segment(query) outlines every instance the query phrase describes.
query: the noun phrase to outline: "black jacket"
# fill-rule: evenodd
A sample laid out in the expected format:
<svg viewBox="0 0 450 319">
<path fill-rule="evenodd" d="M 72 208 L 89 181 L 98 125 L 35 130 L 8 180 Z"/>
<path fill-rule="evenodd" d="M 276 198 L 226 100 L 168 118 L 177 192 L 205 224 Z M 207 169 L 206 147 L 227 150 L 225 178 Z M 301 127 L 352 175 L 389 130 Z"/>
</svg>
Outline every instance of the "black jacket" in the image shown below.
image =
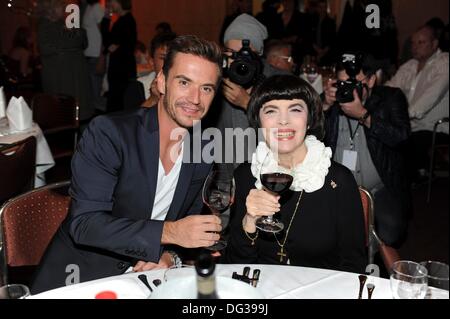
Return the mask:
<svg viewBox="0 0 450 319">
<path fill-rule="evenodd" d="M 365 250 L 364 216 L 356 182 L 351 172 L 345 167 L 333 161 L 330 167 L 322 188 L 311 193 L 304 193 L 299 203 L 298 210 L 292 221 L 285 247 L 291 265 L 363 273 L 367 262 L 367 256 Z M 253 263 L 266 264 L 280 264 L 280 247 L 273 234 L 260 231 L 254 246 L 242 229 L 242 220 L 246 212 L 246 199 L 251 189 L 255 189 L 255 179 L 251 172 L 251 165 L 245 162 L 236 169 L 235 174 L 236 190 L 235 203 L 231 208 L 230 236 L 227 248 L 224 254 L 224 261 L 228 263 L 243 264 Z M 280 200 L 281 210 L 277 216 L 284 224 L 286 228 L 277 237 L 279 241 L 283 242 L 300 194 L 289 190 L 283 194 Z M 257 236 L 251 233 L 251 238 Z M 286 264 L 285 258 L 281 264 Z"/>
<path fill-rule="evenodd" d="M 63 286 L 71 279 L 69 265 L 78 266 L 80 282 L 122 274 L 138 260 L 158 262 L 163 249 L 161 242 L 164 221 L 151 220 L 157 182 L 159 155 L 159 129 L 157 107 L 139 109 L 133 112 L 96 117 L 85 131 L 72 161 L 72 180 L 70 192 L 72 199 L 69 214 L 52 240 L 40 264 L 31 287 L 33 294 Z M 173 200 L 165 220 L 178 220 L 188 215 L 200 213 L 202 207 L 201 190 L 205 179 L 211 168 L 211 164 L 201 163 L 193 163 L 184 157 Z M 191 148 L 185 148 L 184 156 L 191 156 L 192 152 Z"/>
<path fill-rule="evenodd" d="M 408 112 L 408 103 L 406 98 L 400 89 L 388 87 L 375 87 L 365 104 L 365 107 L 369 112 L 371 116 L 371 128 L 364 126 L 364 130 L 370 154 L 375 167 L 385 187 L 396 197 L 400 198 L 403 209 L 405 213 L 409 211 L 410 207 L 410 190 L 405 168 L 404 160 L 400 150 L 403 144 L 408 138 L 410 134 L 410 122 Z M 339 105 L 335 103 L 325 114 L 325 144 L 331 147 L 334 153 L 336 149 L 339 129 L 339 116 L 341 113 Z"/>
</svg>

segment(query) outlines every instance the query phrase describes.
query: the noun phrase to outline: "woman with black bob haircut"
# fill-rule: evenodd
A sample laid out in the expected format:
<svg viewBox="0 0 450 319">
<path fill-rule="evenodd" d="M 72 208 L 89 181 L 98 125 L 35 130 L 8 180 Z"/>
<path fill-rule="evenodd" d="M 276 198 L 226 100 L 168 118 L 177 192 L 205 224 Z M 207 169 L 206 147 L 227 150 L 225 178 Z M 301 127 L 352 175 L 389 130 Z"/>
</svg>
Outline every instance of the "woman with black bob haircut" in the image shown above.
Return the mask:
<svg viewBox="0 0 450 319">
<path fill-rule="evenodd" d="M 299 266 L 331 269 L 361 273 L 365 271 L 366 262 L 364 217 L 358 188 L 351 172 L 343 166 L 332 161 L 331 150 L 320 141 L 323 135 L 323 117 L 321 100 L 318 95 L 308 83 L 294 75 L 277 75 L 265 79 L 253 92 L 249 103 L 248 114 L 250 124 L 263 131 L 264 141 L 260 142 L 252 158 L 252 163 L 244 163 L 237 168 L 234 175 L 236 184 L 235 205 L 232 206 L 229 243 L 224 256 L 226 262 L 240 264 L 285 264 Z M 279 195 L 264 189 L 260 180 L 262 164 L 280 167 L 293 176 L 293 182 L 288 190 Z M 276 215 L 285 225 L 281 232 L 277 233 L 264 232 L 256 228 L 256 219 L 263 216 Z M 266 157 L 270 159 L 268 164 Z"/>
</svg>

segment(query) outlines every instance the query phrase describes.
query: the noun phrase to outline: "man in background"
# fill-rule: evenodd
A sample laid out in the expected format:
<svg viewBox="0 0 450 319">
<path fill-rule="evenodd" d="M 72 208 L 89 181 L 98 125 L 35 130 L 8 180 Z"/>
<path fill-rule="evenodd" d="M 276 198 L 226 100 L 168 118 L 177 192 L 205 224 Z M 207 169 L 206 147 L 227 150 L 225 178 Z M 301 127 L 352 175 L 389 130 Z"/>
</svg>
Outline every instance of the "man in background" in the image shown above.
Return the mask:
<svg viewBox="0 0 450 319">
<path fill-rule="evenodd" d="M 293 73 L 295 65 L 293 60 L 292 53 L 292 48 L 291 44 L 284 42 L 280 40 L 273 40 L 268 42 L 266 46 L 265 53 L 267 63 L 277 69 L 285 71 L 289 73 Z"/>
<path fill-rule="evenodd" d="M 419 182 L 426 179 L 429 172 L 426 171 L 429 166 L 429 153 L 432 141 L 432 133 L 435 123 L 440 119 L 449 116 L 449 56 L 447 52 L 442 52 L 439 48 L 439 36 L 438 31 L 426 24 L 417 30 L 412 37 L 412 50 L 413 58 L 401 66 L 395 76 L 385 85 L 399 88 L 405 93 L 409 103 L 409 116 L 411 123 L 412 133 L 406 147 L 406 153 L 409 175 L 413 182 Z M 448 143 L 449 127 L 448 123 L 438 126 L 437 141 Z"/>
<path fill-rule="evenodd" d="M 164 64 L 164 60 L 167 54 L 167 49 L 168 45 L 172 40 L 176 38 L 176 33 L 162 33 L 156 35 L 152 40 L 150 44 L 150 56 L 153 62 L 154 71 L 147 75 L 142 77 L 138 78 L 138 81 L 142 83 L 144 87 L 145 99 L 147 100 L 141 105 L 146 107 L 150 107 L 156 104 L 159 99 L 159 93 L 157 89 L 156 83 L 154 80 L 158 74 L 162 69 Z"/>
</svg>

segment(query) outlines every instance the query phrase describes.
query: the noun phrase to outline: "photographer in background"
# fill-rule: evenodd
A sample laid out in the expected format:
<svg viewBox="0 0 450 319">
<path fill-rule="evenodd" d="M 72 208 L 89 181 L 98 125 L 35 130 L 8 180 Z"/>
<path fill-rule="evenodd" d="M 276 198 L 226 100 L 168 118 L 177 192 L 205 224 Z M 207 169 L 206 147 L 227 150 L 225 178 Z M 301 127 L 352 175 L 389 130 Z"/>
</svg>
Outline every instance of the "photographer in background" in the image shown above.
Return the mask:
<svg viewBox="0 0 450 319">
<path fill-rule="evenodd" d="M 216 100 L 218 112 L 210 112 L 215 118 L 208 118 L 208 125 L 219 128 L 222 132 L 222 136 L 225 136 L 225 128 L 241 128 L 244 130 L 250 127 L 246 112 L 252 89 L 257 83 L 267 77 L 277 74 L 285 74 L 285 72 L 274 68 L 267 63 L 262 57 L 264 49 L 264 41 L 267 37 L 267 31 L 266 27 L 253 17 L 247 14 L 240 14 L 229 26 L 225 32 L 224 37 L 226 64 L 222 86 L 222 95 Z M 222 162 L 225 162 L 225 154 L 229 154 L 233 151 L 233 162 L 224 165 L 229 172 L 233 172 L 236 167 L 243 162 L 236 158 L 236 152 L 242 152 L 242 149 L 236 150 L 236 141 L 233 141 L 233 149 L 224 149 L 222 152 Z M 245 140 L 245 150 L 244 161 L 248 161 L 251 157 L 252 151 L 247 152 L 248 148 L 248 140 Z M 222 145 L 226 146 L 223 140 Z"/>
<path fill-rule="evenodd" d="M 410 133 L 410 125 L 408 113 L 408 104 L 406 98 L 400 89 L 376 86 L 376 72 L 378 68 L 372 56 L 362 54 L 344 54 L 341 61 L 337 66 L 337 81 L 329 81 L 323 94 L 325 117 L 325 143 L 333 149 L 334 160 L 348 167 L 353 173 L 358 184 L 368 189 L 373 194 L 375 202 L 375 226 L 380 237 L 387 245 L 398 247 L 403 243 L 406 237 L 411 202 L 404 161 L 399 149 L 401 144 L 407 140 Z"/>
</svg>

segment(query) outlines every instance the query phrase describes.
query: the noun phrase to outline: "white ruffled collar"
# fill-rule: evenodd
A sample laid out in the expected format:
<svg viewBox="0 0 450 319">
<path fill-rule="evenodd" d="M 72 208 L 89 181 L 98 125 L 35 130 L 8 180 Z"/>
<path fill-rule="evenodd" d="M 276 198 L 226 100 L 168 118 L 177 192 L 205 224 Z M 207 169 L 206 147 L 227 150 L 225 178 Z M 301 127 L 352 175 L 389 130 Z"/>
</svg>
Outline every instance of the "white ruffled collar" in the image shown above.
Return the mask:
<svg viewBox="0 0 450 319">
<path fill-rule="evenodd" d="M 294 191 L 303 191 L 310 193 L 320 189 L 323 187 L 328 170 L 331 165 L 331 161 L 332 153 L 331 148 L 327 147 L 314 136 L 310 135 L 305 138 L 305 142 L 307 149 L 307 153 L 302 163 L 297 165 L 291 173 L 287 168 L 286 173 L 293 175 L 294 179 L 290 189 Z M 260 142 L 252 157 L 251 171 L 256 180 L 255 185 L 257 189 L 262 189 L 262 185 L 260 179 L 260 173 L 263 162 L 268 152 L 270 152 L 271 160 L 269 166 L 274 168 L 274 171 L 278 165 L 278 164 L 274 157 L 273 153 L 267 146 L 266 142 Z"/>
</svg>

